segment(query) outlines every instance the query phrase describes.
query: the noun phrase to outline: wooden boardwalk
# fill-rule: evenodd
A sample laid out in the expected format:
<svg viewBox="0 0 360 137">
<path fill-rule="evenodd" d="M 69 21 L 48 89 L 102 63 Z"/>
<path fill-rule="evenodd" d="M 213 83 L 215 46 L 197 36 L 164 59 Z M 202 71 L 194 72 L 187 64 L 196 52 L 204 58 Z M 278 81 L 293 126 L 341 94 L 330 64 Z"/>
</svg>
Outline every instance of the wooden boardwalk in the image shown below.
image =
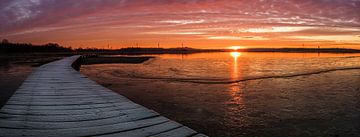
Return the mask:
<svg viewBox="0 0 360 137">
<path fill-rule="evenodd" d="M 0 136 L 114 136 L 118 137 L 139 136 L 171 136 L 175 137 L 196 136 L 205 136 L 189 128 L 162 116 L 155 112 L 135 103 L 120 95 L 110 90 L 99 85 L 95 82 L 90 80 L 72 68 L 71 64 L 79 58 L 79 56 L 72 56 L 61 60 L 46 64 L 40 67 L 27 78 L 19 89 L 14 94 L 0 111 Z"/>
</svg>

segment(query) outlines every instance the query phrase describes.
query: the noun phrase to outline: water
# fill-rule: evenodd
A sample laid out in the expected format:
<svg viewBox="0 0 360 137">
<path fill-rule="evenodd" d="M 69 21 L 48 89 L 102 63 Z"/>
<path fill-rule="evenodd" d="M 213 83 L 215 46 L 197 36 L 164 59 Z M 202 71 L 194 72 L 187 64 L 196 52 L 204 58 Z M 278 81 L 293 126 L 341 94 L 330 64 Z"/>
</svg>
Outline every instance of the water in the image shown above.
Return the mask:
<svg viewBox="0 0 360 137">
<path fill-rule="evenodd" d="M 328 54 L 306 53 L 240 53 L 236 52 L 226 53 L 206 53 L 186 55 L 156 55 L 156 58 L 142 64 L 108 64 L 83 66 L 81 71 L 92 79 L 126 96 L 132 100 L 203 133 L 213 136 L 338 136 L 360 136 L 360 58 L 358 54 Z"/>
<path fill-rule="evenodd" d="M 5 105 L 7 101 L 13 94 L 18 88 L 26 78 L 34 69 L 34 67 L 32 67 L 29 65 L 24 65 L 14 64 L 5 60 L 5 59 L 0 57 L 0 104 L 0 108 L 2 108 L 4 104 Z"/>
</svg>

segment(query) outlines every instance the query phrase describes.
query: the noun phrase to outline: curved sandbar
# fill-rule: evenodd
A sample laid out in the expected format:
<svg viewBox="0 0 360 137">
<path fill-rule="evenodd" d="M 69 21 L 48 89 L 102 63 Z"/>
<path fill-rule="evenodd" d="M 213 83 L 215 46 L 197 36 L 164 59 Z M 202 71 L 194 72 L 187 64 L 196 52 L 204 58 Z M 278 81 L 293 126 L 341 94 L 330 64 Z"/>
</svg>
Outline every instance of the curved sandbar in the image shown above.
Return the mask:
<svg viewBox="0 0 360 137">
<path fill-rule="evenodd" d="M 40 66 L 36 71 L 31 74 L 14 94 L 0 111 L 0 136 L 125 136 L 205 136 L 189 128 L 169 119 L 164 117 L 153 111 L 135 103 L 124 97 L 92 81 L 72 68 L 73 63 L 77 61 L 80 56 L 72 56 Z"/>
</svg>

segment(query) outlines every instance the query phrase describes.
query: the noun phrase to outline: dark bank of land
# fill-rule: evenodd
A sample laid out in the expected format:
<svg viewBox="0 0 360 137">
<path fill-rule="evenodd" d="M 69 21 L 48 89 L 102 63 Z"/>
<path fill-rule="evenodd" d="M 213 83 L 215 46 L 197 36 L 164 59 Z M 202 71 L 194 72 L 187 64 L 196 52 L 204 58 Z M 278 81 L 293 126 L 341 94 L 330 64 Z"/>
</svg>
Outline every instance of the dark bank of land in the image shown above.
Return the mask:
<svg viewBox="0 0 360 137">
<path fill-rule="evenodd" d="M 339 48 L 250 48 L 246 49 L 240 49 L 237 51 L 244 52 L 279 52 L 300 53 L 360 53 L 360 50 L 355 49 Z"/>
<path fill-rule="evenodd" d="M 130 55 L 135 54 L 190 54 L 194 53 L 211 52 L 235 52 L 233 51 L 242 52 L 273 52 L 294 53 L 360 53 L 360 50 L 356 49 L 336 48 L 248 48 L 235 50 L 229 49 L 204 49 L 184 48 L 170 48 L 166 49 L 162 48 L 125 48 L 121 49 L 112 51 L 118 54 L 125 54 Z"/>
<path fill-rule="evenodd" d="M 185 47 L 181 48 L 133 48 L 135 47 L 116 49 L 109 49 L 87 48 L 78 48 L 74 49 L 70 47 L 64 47 L 58 44 L 54 43 L 50 43 L 42 45 L 35 45 L 28 43 L 12 43 L 7 40 L 3 40 L 0 44 L 0 53 L 4 55 L 11 54 L 25 54 L 23 53 L 30 54 L 46 54 L 48 53 L 65 55 L 84 54 L 95 54 L 100 55 L 105 54 L 109 55 L 116 54 L 136 55 L 141 54 L 187 54 L 203 52 L 221 52 L 224 50 L 214 49 L 197 49 Z"/>
<path fill-rule="evenodd" d="M 142 63 L 154 57 L 150 56 L 126 56 L 128 57 L 122 56 L 118 57 L 114 56 L 92 56 L 94 57 L 84 58 L 81 62 L 82 65 L 99 64 L 104 64 L 121 63 L 128 63 L 133 64 Z"/>
</svg>

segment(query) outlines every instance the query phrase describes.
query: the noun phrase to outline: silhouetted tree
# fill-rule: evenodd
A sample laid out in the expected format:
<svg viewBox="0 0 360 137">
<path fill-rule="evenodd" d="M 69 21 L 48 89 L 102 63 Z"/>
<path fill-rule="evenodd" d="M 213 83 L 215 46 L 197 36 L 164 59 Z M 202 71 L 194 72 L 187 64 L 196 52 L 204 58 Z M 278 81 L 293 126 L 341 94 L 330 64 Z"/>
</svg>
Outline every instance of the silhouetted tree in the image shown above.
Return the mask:
<svg viewBox="0 0 360 137">
<path fill-rule="evenodd" d="M 9 41 L 7 39 L 3 39 L 2 42 L 2 44 L 9 44 Z"/>
</svg>

